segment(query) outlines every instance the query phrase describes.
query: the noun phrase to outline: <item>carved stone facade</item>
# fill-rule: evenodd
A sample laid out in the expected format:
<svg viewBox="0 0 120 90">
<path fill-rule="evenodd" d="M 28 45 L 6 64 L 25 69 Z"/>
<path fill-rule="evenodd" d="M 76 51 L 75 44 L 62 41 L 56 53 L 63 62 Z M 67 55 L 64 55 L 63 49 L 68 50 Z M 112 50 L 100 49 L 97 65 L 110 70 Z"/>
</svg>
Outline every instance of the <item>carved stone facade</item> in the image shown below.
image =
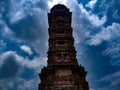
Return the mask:
<svg viewBox="0 0 120 90">
<path fill-rule="evenodd" d="M 66 6 L 59 4 L 53 7 L 48 14 L 49 30 L 48 28 L 49 34 L 49 42 L 48 59 L 48 65 L 42 69 L 40 74 L 39 74 L 41 81 L 38 88 L 40 90 L 89 90 L 89 87 L 87 81 L 85 80 L 87 72 L 85 70 L 80 64 L 79 66 L 76 57 L 76 51 L 74 45 L 74 40 L 72 34 L 71 19 L 72 14 Z"/>
</svg>

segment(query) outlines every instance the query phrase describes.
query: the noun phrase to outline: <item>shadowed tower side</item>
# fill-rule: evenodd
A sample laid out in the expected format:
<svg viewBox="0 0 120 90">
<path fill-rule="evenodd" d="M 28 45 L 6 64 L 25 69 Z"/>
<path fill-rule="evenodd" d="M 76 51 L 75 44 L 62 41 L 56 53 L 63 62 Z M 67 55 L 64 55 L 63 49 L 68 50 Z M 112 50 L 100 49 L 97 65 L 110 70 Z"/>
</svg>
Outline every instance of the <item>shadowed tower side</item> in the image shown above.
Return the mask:
<svg viewBox="0 0 120 90">
<path fill-rule="evenodd" d="M 87 73 L 83 67 L 80 65 L 79 67 L 76 57 L 76 51 L 74 45 L 74 40 L 72 34 L 71 19 L 72 14 L 66 6 L 59 4 L 53 7 L 48 14 L 49 30 L 48 28 L 49 34 L 49 42 L 48 59 L 48 65 L 42 69 L 40 74 L 39 74 L 41 81 L 38 88 L 40 90 L 89 90 L 89 87 L 87 82 L 85 78 Z"/>
</svg>

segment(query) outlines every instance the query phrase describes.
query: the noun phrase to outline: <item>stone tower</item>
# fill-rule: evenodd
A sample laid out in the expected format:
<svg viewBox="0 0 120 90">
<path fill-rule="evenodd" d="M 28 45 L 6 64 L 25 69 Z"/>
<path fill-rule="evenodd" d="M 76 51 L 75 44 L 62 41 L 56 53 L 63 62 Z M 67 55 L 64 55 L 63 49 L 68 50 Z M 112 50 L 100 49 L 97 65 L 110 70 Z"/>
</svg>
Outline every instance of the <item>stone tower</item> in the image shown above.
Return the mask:
<svg viewBox="0 0 120 90">
<path fill-rule="evenodd" d="M 40 74 L 39 74 L 41 81 L 38 88 L 40 89 L 38 90 L 89 90 L 89 88 L 88 84 L 85 79 L 86 77 L 87 72 L 85 70 L 80 64 L 79 66 L 76 57 L 76 51 L 74 45 L 74 40 L 72 34 L 71 19 L 72 14 L 66 6 L 59 4 L 53 7 L 48 14 L 49 30 L 48 28 L 49 34 L 49 42 L 48 59 L 48 65 L 42 69 Z"/>
</svg>

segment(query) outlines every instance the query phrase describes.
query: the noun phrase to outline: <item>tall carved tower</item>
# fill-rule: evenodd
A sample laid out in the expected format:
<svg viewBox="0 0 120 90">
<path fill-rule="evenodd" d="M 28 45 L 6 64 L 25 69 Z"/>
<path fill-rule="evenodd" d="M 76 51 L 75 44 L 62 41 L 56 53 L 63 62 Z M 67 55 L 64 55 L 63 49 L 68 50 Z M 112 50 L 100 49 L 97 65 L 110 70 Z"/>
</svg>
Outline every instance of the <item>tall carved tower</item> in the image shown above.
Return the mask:
<svg viewBox="0 0 120 90">
<path fill-rule="evenodd" d="M 74 45 L 74 40 L 72 35 L 71 18 L 72 14 L 67 7 L 63 6 L 65 5 L 57 4 L 59 5 L 55 5 L 51 10 L 49 14 L 48 12 L 49 30 L 48 28 L 49 34 L 49 42 L 48 59 L 48 63 L 47 67 L 45 67 L 41 70 L 41 74 L 39 74 L 40 78 L 41 78 L 41 82 L 39 85 L 39 90 L 89 90 L 89 88 L 88 84 L 85 79 L 86 77 L 87 72 L 85 70 L 81 65 L 79 67 L 76 57 L 76 53 Z"/>
</svg>

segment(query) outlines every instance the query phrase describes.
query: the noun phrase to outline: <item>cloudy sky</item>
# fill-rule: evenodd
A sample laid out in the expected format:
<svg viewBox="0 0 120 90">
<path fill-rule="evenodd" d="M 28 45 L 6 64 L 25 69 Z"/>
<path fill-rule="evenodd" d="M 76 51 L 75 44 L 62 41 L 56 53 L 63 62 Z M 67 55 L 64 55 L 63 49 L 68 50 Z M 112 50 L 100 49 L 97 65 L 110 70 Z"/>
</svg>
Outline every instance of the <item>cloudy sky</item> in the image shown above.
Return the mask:
<svg viewBox="0 0 120 90">
<path fill-rule="evenodd" d="M 47 58 L 48 44 L 48 27 L 47 14 L 54 5 L 60 3 L 65 5 L 69 8 L 72 13 L 72 19 L 73 35 L 75 39 L 75 47 L 77 51 L 77 57 L 79 64 L 82 64 L 88 72 L 86 80 L 89 82 L 90 90 L 120 90 L 120 8 L 120 0 L 0 0 L 0 90 L 37 90 L 38 86 L 39 80 L 38 74 L 43 66 L 46 65 Z"/>
</svg>

